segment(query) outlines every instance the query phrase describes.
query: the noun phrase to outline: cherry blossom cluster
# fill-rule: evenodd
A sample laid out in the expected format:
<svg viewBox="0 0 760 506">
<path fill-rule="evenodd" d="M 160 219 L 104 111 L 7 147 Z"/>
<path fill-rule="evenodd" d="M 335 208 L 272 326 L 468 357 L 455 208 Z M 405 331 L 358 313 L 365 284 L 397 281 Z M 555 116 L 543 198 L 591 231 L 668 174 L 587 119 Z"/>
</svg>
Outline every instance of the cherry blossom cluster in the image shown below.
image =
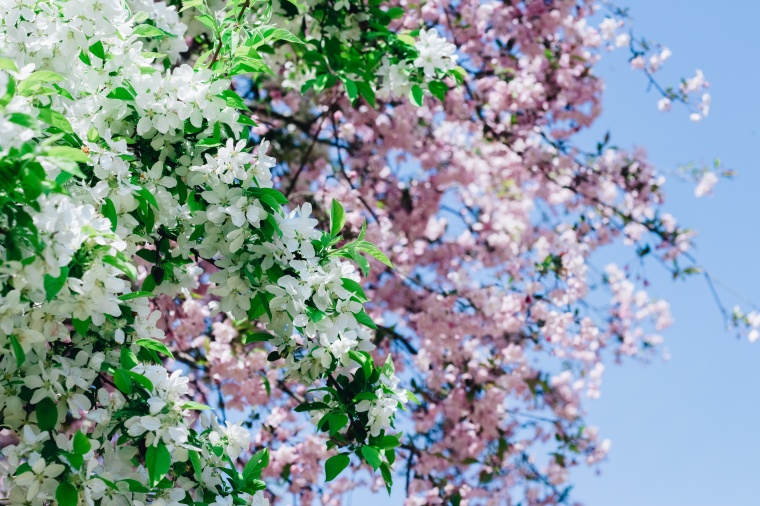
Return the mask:
<svg viewBox="0 0 760 506">
<path fill-rule="evenodd" d="M 604 84 L 594 69 L 609 46 L 641 50 L 616 14 L 600 24 L 598 7 L 592 1 L 508 2 L 435 0 L 419 5 L 389 1 L 387 12 L 403 9 L 389 26 L 401 36 L 425 33 L 445 38 L 464 73 L 462 81 L 450 73 L 443 93 L 417 107 L 415 101 L 385 94 L 355 97 L 334 66 L 335 81 L 312 61 L 311 48 L 280 47 L 275 54 L 297 54 L 309 77 L 288 90 L 289 73 L 262 77 L 236 87 L 255 113 L 257 135 L 268 137 L 282 167 L 274 182 L 295 198 L 310 204 L 316 218 L 327 222 L 333 198 L 346 204 L 348 227 L 355 236 L 368 219 L 367 236 L 389 255 L 395 269 L 376 269 L 363 287 L 374 302 L 367 310 L 379 327 L 375 339 L 379 358 L 392 351 L 399 376 L 411 385 L 420 402 L 403 421 L 413 427 L 397 450 L 403 467 L 395 478 L 406 483 L 406 504 L 563 504 L 571 501 L 572 469 L 603 461 L 611 443 L 584 419 L 586 399 L 602 396 L 605 367 L 610 361 L 645 360 L 664 355 L 661 333 L 671 322 L 668 303 L 647 292 L 645 264 L 665 265 L 677 277 L 690 268 L 688 253 L 693 233 L 680 227 L 675 217 L 663 211 L 665 176 L 648 162 L 644 149 L 625 150 L 608 134 L 594 146 L 579 145 L 575 135 L 599 120 Z M 318 458 L 307 446 L 283 441 L 294 433 L 311 442 L 305 428 L 289 418 L 287 427 L 273 425 L 261 435 L 282 443 L 271 470 L 307 503 L 318 501 L 335 503 L 358 483 L 318 487 L 291 478 L 290 468 L 314 469 L 303 457 Z M 647 80 L 671 55 L 653 46 L 641 55 Z M 270 402 L 270 420 L 281 421 L 283 409 L 302 393 L 292 388 Z M 631 261 L 597 265 L 607 245 L 627 246 Z M 392 57 L 374 81 L 374 91 L 405 77 L 391 70 Z M 683 84 L 698 99 L 707 84 L 696 79 Z M 307 82 L 321 77 L 323 93 L 312 95 Z M 326 4 L 313 3 L 307 12 L 318 19 Z M 219 364 L 213 371 L 235 375 L 230 366 Z M 181 312 L 166 325 L 185 325 Z M 707 192 L 712 184 L 707 176 L 699 192 Z M 227 350 L 215 335 L 207 340 Z"/>
</svg>

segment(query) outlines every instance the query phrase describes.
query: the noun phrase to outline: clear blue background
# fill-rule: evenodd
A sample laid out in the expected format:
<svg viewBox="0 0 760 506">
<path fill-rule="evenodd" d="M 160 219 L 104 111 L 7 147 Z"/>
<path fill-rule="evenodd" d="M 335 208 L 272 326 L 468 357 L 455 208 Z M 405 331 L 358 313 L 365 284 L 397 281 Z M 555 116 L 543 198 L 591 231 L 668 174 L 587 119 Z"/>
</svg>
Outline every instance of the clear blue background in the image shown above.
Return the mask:
<svg viewBox="0 0 760 506">
<path fill-rule="evenodd" d="M 703 280 L 695 278 L 687 282 L 669 282 L 667 274 L 652 267 L 648 272 L 655 274 L 652 293 L 670 300 L 675 323 L 664 335 L 672 356 L 669 362 L 608 367 L 600 400 L 588 403 L 590 423 L 600 426 L 603 434 L 613 440 L 612 451 L 599 476 L 589 472 L 575 473 L 574 497 L 590 506 L 759 505 L 760 407 L 760 342 L 752 345 L 725 330 L 718 310 Z M 629 1 L 636 31 L 668 46 L 674 53 L 661 75 L 671 83 L 701 67 L 710 82 L 713 105 L 709 119 L 693 125 L 679 107 L 666 114 L 656 111 L 654 93 L 644 94 L 645 85 L 619 56 L 611 55 L 600 65 L 599 72 L 607 82 L 603 116 L 597 124 L 601 131 L 609 126 L 616 144 L 646 146 L 653 163 L 666 170 L 691 161 L 709 164 L 716 157 L 740 173 L 734 181 L 718 183 L 715 196 L 694 200 L 693 185 L 679 183 L 672 176 L 666 188 L 669 198 L 665 208 L 678 217 L 680 222 L 699 231 L 695 255 L 716 279 L 751 301 L 760 302 L 760 176 L 757 123 L 760 74 L 757 39 L 760 2 L 745 0 L 637 0 Z M 718 287 L 729 308 L 738 300 L 728 289 Z"/>
<path fill-rule="evenodd" d="M 760 504 L 760 341 L 753 345 L 726 330 L 717 307 L 702 278 L 673 282 L 665 271 L 653 264 L 647 269 L 652 285 L 649 292 L 670 301 L 675 324 L 664 333 L 672 359 L 668 362 L 608 364 L 600 399 L 587 402 L 588 421 L 614 442 L 608 460 L 599 467 L 601 473 L 585 470 L 573 472 L 573 498 L 590 506 L 740 506 Z M 647 147 L 651 160 L 666 173 L 688 162 L 710 164 L 716 158 L 739 173 L 734 181 L 719 183 L 714 196 L 696 200 L 693 185 L 669 176 L 665 209 L 675 215 L 681 223 L 699 231 L 694 255 L 725 288 L 718 287 L 729 310 L 738 300 L 735 294 L 760 304 L 760 171 L 757 120 L 760 115 L 760 59 L 758 55 L 758 24 L 760 20 L 760 2 L 753 0 L 628 0 L 636 32 L 669 47 L 674 53 L 658 77 L 671 84 L 701 68 L 710 82 L 713 105 L 710 117 L 697 125 L 688 120 L 688 112 L 677 105 L 669 114 L 656 111 L 657 95 L 648 92 L 644 75 L 631 71 L 622 50 L 606 55 L 596 71 L 607 81 L 603 114 L 586 140 L 600 139 L 609 128 L 614 145 Z M 361 491 L 348 498 L 347 504 L 367 506 L 402 504 L 401 482 L 390 499 L 384 492 L 371 496 Z M 617 249 L 599 260 L 601 266 L 612 258 L 621 263 L 632 259 L 630 250 Z"/>
</svg>

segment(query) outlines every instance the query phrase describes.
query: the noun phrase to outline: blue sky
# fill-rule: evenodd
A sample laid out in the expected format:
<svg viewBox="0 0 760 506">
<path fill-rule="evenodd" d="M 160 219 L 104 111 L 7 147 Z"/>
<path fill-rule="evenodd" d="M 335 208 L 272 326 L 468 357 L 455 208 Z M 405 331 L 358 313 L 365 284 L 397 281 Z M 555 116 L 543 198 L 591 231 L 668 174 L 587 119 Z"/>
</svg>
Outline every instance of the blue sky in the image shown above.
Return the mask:
<svg viewBox="0 0 760 506">
<path fill-rule="evenodd" d="M 675 323 L 664 333 L 671 360 L 608 366 L 600 399 L 587 402 L 588 421 L 614 442 L 608 460 L 596 471 L 580 470 L 572 475 L 573 497 L 589 506 L 682 506 L 745 505 L 758 503 L 758 458 L 760 446 L 760 342 L 752 345 L 725 329 L 719 310 L 702 278 L 695 277 L 687 281 L 672 281 L 664 270 L 653 264 L 648 269 L 652 295 L 670 300 Z M 669 176 L 665 209 L 676 216 L 680 223 L 700 232 L 693 253 L 719 284 L 719 291 L 729 309 L 742 298 L 760 304 L 760 175 L 758 129 L 760 79 L 756 37 L 760 3 L 746 0 L 628 0 L 636 32 L 669 47 L 674 54 L 658 76 L 671 84 L 701 68 L 710 82 L 713 102 L 710 118 L 698 124 L 689 121 L 686 109 L 676 107 L 669 113 L 657 112 L 655 93 L 648 93 L 644 76 L 630 70 L 623 51 L 606 55 L 597 70 L 607 83 L 603 115 L 585 139 L 596 142 L 609 128 L 615 146 L 645 146 L 652 161 L 666 173 L 686 163 L 708 164 L 720 157 L 724 167 L 740 172 L 733 181 L 720 181 L 714 196 L 696 200 L 693 185 Z M 400 506 L 402 494 L 368 496 L 359 492 L 349 504 Z M 621 263 L 631 259 L 632 252 L 618 247 L 599 258 L 600 266 L 612 259 Z"/>
<path fill-rule="evenodd" d="M 675 323 L 664 335 L 672 357 L 668 363 L 634 364 L 608 367 L 601 399 L 589 403 L 589 422 L 601 427 L 603 434 L 613 440 L 612 451 L 599 476 L 589 472 L 575 473 L 574 497 L 591 506 L 745 505 L 757 503 L 757 457 L 760 453 L 760 391 L 760 343 L 752 345 L 725 330 L 718 310 L 703 280 L 695 278 L 687 282 L 670 282 L 666 273 L 650 267 L 654 294 L 670 300 Z M 645 145 L 654 164 L 666 170 L 688 162 L 707 163 L 720 157 L 725 167 L 740 171 L 735 181 L 719 183 L 713 198 L 693 199 L 693 186 L 669 178 L 667 207 L 682 223 L 699 231 L 694 253 L 711 274 L 730 289 L 718 287 L 729 308 L 738 301 L 731 291 L 760 304 L 760 269 L 755 261 L 760 244 L 760 216 L 757 117 L 760 111 L 756 93 L 760 76 L 756 51 L 756 24 L 760 16 L 760 3 L 738 0 L 717 2 L 704 0 L 630 1 L 636 31 L 668 46 L 674 54 L 661 75 L 673 81 L 701 67 L 711 84 L 713 100 L 712 116 L 700 124 L 691 124 L 677 107 L 667 115 L 656 111 L 654 94 L 646 94 L 646 84 L 628 69 L 622 58 L 611 55 L 598 67 L 607 84 L 603 115 L 597 124 L 600 132 L 609 127 L 617 145 Z"/>
</svg>

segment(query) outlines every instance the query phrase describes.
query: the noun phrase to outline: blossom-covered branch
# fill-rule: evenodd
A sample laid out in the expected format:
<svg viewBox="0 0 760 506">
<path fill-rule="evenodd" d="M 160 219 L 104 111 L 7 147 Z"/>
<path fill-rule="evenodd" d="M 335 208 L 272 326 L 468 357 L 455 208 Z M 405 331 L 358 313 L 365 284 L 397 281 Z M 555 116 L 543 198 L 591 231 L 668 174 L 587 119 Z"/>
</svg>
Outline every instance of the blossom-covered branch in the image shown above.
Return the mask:
<svg viewBox="0 0 760 506">
<path fill-rule="evenodd" d="M 274 348 L 269 359 L 283 358 L 290 376 L 315 390 L 318 402 L 304 403 L 318 425 L 343 452 L 334 459 L 347 460 L 351 451 L 388 477 L 397 436 L 391 434 L 395 412 L 408 401 L 389 360 L 377 367 L 370 355 L 373 323 L 362 307 L 366 299 L 354 267 L 342 258 L 351 258 L 368 275 L 366 254 L 390 264 L 384 254 L 362 236 L 339 247 L 345 214 L 340 203 L 333 203 L 331 232 L 319 232 L 308 204 L 288 210 L 286 197 L 272 187 L 270 170 L 275 164 L 264 141 L 253 156 L 247 146 L 248 128 L 256 124 L 242 113 L 246 105 L 229 87 L 232 74 L 266 69 L 254 50 L 276 39 L 299 39 L 248 12 L 249 2 L 235 3 L 209 20 L 205 3 L 186 2 L 202 11 L 195 19 L 210 24 L 219 41 L 208 64 L 174 65 L 186 48 L 185 26 L 174 7 L 161 3 L 111 0 L 55 2 L 0 3 L 0 149 L 0 239 L 2 382 L 2 423 L 17 441 L 5 447 L 4 489 L 11 504 L 212 504 L 264 504 L 262 473 L 270 458 L 266 448 L 250 456 L 250 432 L 238 424 L 202 415 L 200 425 L 192 412 L 211 408 L 191 400 L 190 381 L 181 369 L 167 371 L 163 357 L 174 357 L 163 339 L 156 297 L 193 297 L 202 282 L 214 284 L 212 312 L 233 321 L 248 320 L 250 332 L 240 336 L 243 353 L 251 343 L 269 341 Z M 341 470 L 327 463 L 328 480 Z M 241 455 L 249 456 L 244 466 L 237 464 Z M 202 266 L 213 266 L 214 273 L 205 274 Z"/>
</svg>

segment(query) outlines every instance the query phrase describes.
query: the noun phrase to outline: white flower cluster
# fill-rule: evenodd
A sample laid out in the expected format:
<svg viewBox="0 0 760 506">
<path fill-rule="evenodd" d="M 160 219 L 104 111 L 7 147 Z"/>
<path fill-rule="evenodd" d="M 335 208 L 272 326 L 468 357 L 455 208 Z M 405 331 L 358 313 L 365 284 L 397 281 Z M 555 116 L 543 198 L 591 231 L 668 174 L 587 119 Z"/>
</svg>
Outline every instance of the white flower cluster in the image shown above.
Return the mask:
<svg viewBox="0 0 760 506">
<path fill-rule="evenodd" d="M 455 68 L 458 57 L 456 53 L 456 46 L 440 35 L 435 28 L 427 29 L 422 28 L 416 40 L 406 35 L 405 42 L 416 50 L 416 55 L 408 59 L 393 60 L 387 56 L 383 57 L 377 72 L 378 82 L 368 82 L 378 97 L 385 99 L 392 97 L 406 97 L 416 82 L 422 91 L 427 88 L 426 84 L 440 79 Z M 294 17 L 290 17 L 283 12 L 275 13 L 274 17 L 278 24 L 291 27 L 298 31 L 303 25 L 305 33 L 318 33 L 322 36 L 333 37 L 342 43 L 350 45 L 361 38 L 361 23 L 367 21 L 367 14 L 348 14 L 341 26 L 330 26 L 322 27 L 323 20 L 312 17 L 308 9 Z M 279 73 L 285 77 L 282 83 L 283 88 L 299 90 L 306 84 L 318 82 L 315 66 L 304 62 L 296 63 L 292 61 L 292 50 L 285 44 L 275 49 L 274 54 L 265 56 L 268 65 L 272 68 L 281 69 Z M 334 3 L 334 10 L 342 10 L 347 8 L 350 3 L 346 0 L 340 0 Z M 354 74 L 348 74 L 349 79 L 360 81 L 364 79 Z M 308 0 L 305 4 L 311 6 L 314 2 Z"/>
<path fill-rule="evenodd" d="M 396 63 L 392 63 L 385 57 L 379 70 L 379 74 L 382 78 L 382 86 L 378 91 L 378 95 L 382 97 L 395 96 L 399 97 L 406 96 L 411 89 L 413 82 L 412 75 L 416 72 L 421 72 L 421 76 L 424 82 L 434 81 L 444 74 L 455 68 L 458 56 L 455 52 L 457 47 L 439 35 L 435 28 L 427 30 L 421 29 L 418 38 L 413 45 L 418 52 L 415 60 L 402 60 Z"/>
<path fill-rule="evenodd" d="M 382 434 L 393 421 L 396 413 L 400 409 L 404 409 L 404 405 L 409 402 L 409 392 L 399 387 L 399 379 L 395 376 L 395 372 L 389 357 L 385 365 L 380 370 L 380 379 L 379 384 L 373 392 L 364 394 L 362 398 L 354 406 L 355 411 L 366 414 L 368 421 L 367 427 L 369 435 L 376 437 Z M 334 393 L 321 390 L 315 398 L 323 407 L 310 411 L 311 421 L 316 425 L 327 415 L 336 409 L 340 401 L 336 399 Z M 348 426 L 341 428 L 340 433 L 344 433 L 348 430 Z"/>
<path fill-rule="evenodd" d="M 214 262 L 219 269 L 212 277 L 220 300 L 217 309 L 237 319 L 260 318 L 276 336 L 275 343 L 293 375 L 310 384 L 330 374 L 351 377 L 359 366 L 350 353 L 371 350 L 370 331 L 356 320 L 364 301 L 344 287 L 345 280 L 357 281 L 353 267 L 314 245 L 322 239 L 308 205 L 284 214 L 282 195 L 271 187 L 273 161 L 264 142 L 254 157 L 240 138 L 245 121 L 230 103 L 229 82 L 206 70 L 182 66 L 166 71 L 158 60 L 173 60 L 186 49 L 183 25 L 174 7 L 146 0 L 126 4 L 119 0 L 0 0 L 0 158 L 2 165 L 0 228 L 0 406 L 3 425 L 18 435 L 18 443 L 4 447 L 4 483 L 10 504 L 112 505 L 149 504 L 176 505 L 215 497 L 213 504 L 268 504 L 253 481 L 240 491 L 229 467 L 249 448 L 250 434 L 239 426 L 208 421 L 200 434 L 192 428 L 188 378 L 179 371 L 168 373 L 156 353 L 169 353 L 147 297 L 152 294 L 189 292 L 197 285 L 198 257 Z M 134 253 L 153 260 L 154 268 L 142 291 L 133 293 Z M 371 407 L 369 429 L 375 435 L 391 426 L 392 412 Z M 382 381 L 398 384 L 392 375 Z"/>
<path fill-rule="evenodd" d="M 395 376 L 393 367 L 387 365 L 391 364 L 389 357 L 389 361 L 383 369 L 381 376 L 381 385 L 374 391 L 375 399 L 364 399 L 358 402 L 355 408 L 357 412 L 367 412 L 369 423 L 369 431 L 372 436 L 378 436 L 392 421 L 397 410 L 409 401 L 408 396 L 408 392 L 398 387 L 399 379 Z"/>
<path fill-rule="evenodd" d="M 407 60 L 403 60 L 397 63 L 391 63 L 389 59 L 385 56 L 380 67 L 378 73 L 382 78 L 382 86 L 378 91 L 378 95 L 385 98 L 392 97 L 403 97 L 407 95 L 411 89 L 412 85 L 411 75 L 414 71 L 414 67 L 413 63 Z"/>
<path fill-rule="evenodd" d="M 449 42 L 443 37 L 439 35 L 436 29 L 432 29 L 428 30 L 422 29 L 419 34 L 419 39 L 415 44 L 415 48 L 419 51 L 418 57 L 413 61 L 415 66 L 422 69 L 427 77 L 434 78 L 438 70 L 445 72 L 454 68 L 456 62 L 458 57 L 455 53 L 456 49 L 455 45 Z"/>
</svg>

